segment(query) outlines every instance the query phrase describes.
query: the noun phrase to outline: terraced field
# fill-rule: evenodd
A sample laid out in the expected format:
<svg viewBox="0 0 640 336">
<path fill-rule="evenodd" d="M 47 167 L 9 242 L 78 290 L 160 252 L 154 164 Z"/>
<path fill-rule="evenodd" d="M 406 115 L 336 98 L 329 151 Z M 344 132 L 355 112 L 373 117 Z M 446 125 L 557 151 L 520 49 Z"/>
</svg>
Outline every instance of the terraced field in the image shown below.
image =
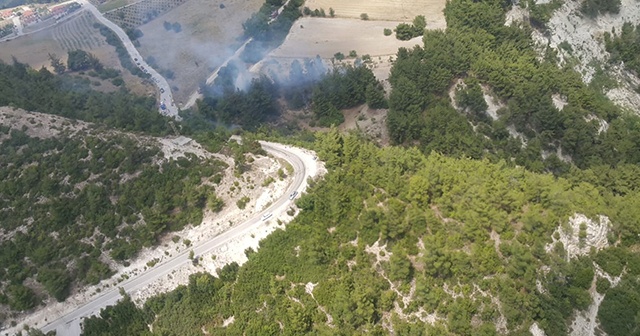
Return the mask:
<svg viewBox="0 0 640 336">
<path fill-rule="evenodd" d="M 67 22 L 57 26 L 52 30 L 52 34 L 55 41 L 59 43 L 62 48 L 68 51 L 73 50 L 80 49 L 88 51 L 97 48 L 106 44 L 104 37 L 100 34 L 99 30 L 93 27 L 93 25 L 96 21 L 94 17 L 88 12 L 85 12 Z"/>
</svg>

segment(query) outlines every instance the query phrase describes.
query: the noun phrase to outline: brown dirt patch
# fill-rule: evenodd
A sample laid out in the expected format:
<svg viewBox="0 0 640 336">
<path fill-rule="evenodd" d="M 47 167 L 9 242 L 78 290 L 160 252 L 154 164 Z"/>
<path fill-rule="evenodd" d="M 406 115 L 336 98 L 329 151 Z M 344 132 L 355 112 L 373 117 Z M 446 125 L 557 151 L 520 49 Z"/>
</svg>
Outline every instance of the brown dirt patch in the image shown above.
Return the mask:
<svg viewBox="0 0 640 336">
<path fill-rule="evenodd" d="M 12 57 L 15 57 L 20 62 L 29 64 L 33 68 L 38 69 L 44 66 L 49 66 L 50 62 L 48 58 L 48 53 L 56 54 L 61 57 L 64 55 L 64 60 L 66 63 L 66 52 L 53 38 L 51 33 L 47 31 L 43 31 L 33 34 L 20 37 L 0 44 L 0 59 L 8 63 L 12 63 Z"/>
<path fill-rule="evenodd" d="M 351 109 L 342 110 L 346 121 L 337 128 L 342 131 L 358 130 L 379 144 L 384 146 L 388 145 L 390 140 L 386 126 L 386 122 L 388 110 L 384 109 L 371 109 L 365 104 Z"/>
<path fill-rule="evenodd" d="M 411 20 L 417 15 L 425 15 L 428 26 L 432 23 L 437 24 L 444 22 L 444 16 L 442 12 L 446 4 L 446 0 L 352 0 L 348 1 L 338 0 L 307 0 L 304 5 L 312 9 L 324 9 L 327 14 L 329 13 L 329 8 L 333 8 L 337 17 L 355 18 L 359 19 L 361 14 L 365 13 L 369 16 L 370 20 L 378 20 L 401 21 Z"/>
<path fill-rule="evenodd" d="M 172 69 L 175 74 L 175 79 L 169 81 L 172 86 L 177 86 L 179 90 L 174 92 L 176 103 L 186 102 L 190 94 L 197 89 L 199 83 L 205 80 L 213 70 L 223 63 L 226 58 L 233 54 L 240 44 L 237 39 L 243 34 L 242 23 L 258 10 L 262 4 L 263 0 L 190 0 L 185 3 L 150 22 L 139 27 L 145 35 L 140 39 L 141 45 L 139 52 L 146 58 L 153 55 L 161 69 Z M 181 32 L 167 31 L 162 24 L 166 21 L 171 23 L 178 22 L 181 26 Z M 219 4 L 224 4 L 225 8 L 221 9 Z"/>
</svg>

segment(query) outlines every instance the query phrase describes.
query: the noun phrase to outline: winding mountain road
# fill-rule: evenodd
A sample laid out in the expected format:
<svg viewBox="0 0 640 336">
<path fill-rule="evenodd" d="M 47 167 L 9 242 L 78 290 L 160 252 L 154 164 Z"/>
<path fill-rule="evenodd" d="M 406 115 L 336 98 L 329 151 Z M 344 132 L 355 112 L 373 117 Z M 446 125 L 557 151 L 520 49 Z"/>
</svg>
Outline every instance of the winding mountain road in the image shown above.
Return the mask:
<svg viewBox="0 0 640 336">
<path fill-rule="evenodd" d="M 263 214 L 273 214 L 270 220 L 274 220 L 280 215 L 285 212 L 293 201 L 289 199 L 289 195 L 295 191 L 301 193 L 307 188 L 307 177 L 314 176 L 320 171 L 312 152 L 280 144 L 261 141 L 261 145 L 269 154 L 283 159 L 290 163 L 294 169 L 293 180 L 283 195 L 269 207 L 261 212 L 257 213 L 251 218 L 212 239 L 193 248 L 195 255 L 203 255 L 241 236 L 248 234 L 253 228 L 261 223 Z M 74 336 L 81 334 L 81 322 L 83 318 L 99 314 L 100 310 L 106 306 L 115 304 L 121 297 L 119 288 L 111 288 L 83 305 L 44 326 L 41 330 L 45 333 L 55 329 L 58 336 Z M 185 250 L 181 253 L 158 264 L 142 273 L 119 284 L 127 293 L 134 293 L 139 290 L 188 263 L 193 262 L 188 258 L 189 250 Z"/>
</svg>

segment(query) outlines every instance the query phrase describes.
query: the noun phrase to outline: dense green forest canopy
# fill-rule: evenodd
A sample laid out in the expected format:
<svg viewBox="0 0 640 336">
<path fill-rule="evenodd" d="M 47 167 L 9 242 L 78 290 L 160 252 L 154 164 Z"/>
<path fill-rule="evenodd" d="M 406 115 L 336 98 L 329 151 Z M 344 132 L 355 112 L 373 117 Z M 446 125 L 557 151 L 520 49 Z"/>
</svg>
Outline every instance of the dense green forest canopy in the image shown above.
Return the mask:
<svg viewBox="0 0 640 336">
<path fill-rule="evenodd" d="M 636 164 L 640 162 L 640 117 L 633 115 L 627 115 L 614 105 L 596 88 L 585 85 L 579 75 L 568 66 L 558 68 L 556 56 L 550 48 L 542 59 L 534 49 L 529 26 L 504 26 L 506 3 L 501 1 L 481 1 L 460 0 L 448 2 L 445 11 L 448 25 L 446 31 L 427 31 L 423 39 L 424 45 L 410 50 L 400 49 L 389 79 L 393 88 L 389 102 L 388 128 L 393 142 L 399 144 L 418 142 L 425 153 L 435 150 L 447 155 L 515 159 L 516 163 L 534 171 L 549 171 L 559 174 L 567 171 L 567 160 L 581 169 L 601 165 L 614 166 L 625 163 Z M 456 79 L 483 84 L 502 104 L 495 120 L 488 118 L 484 110 L 467 111 L 467 115 L 458 112 L 450 104 L 449 91 Z M 553 104 L 552 96 L 565 97 L 566 105 L 560 109 Z M 630 55 L 634 47 L 625 45 L 621 55 Z M 633 29 L 627 26 L 625 36 L 627 40 Z M 522 140 L 510 135 L 518 133 Z M 625 44 L 618 42 L 612 48 Z"/>
<path fill-rule="evenodd" d="M 321 159 L 326 162 L 330 173 L 296 202 L 302 211 L 285 231 L 277 231 L 261 242 L 259 252 L 247 251 L 249 261 L 241 267 L 231 264 L 218 271 L 218 276 L 194 274 L 188 285 L 151 299 L 140 310 L 127 301 L 84 322 L 84 335 L 185 335 L 206 332 L 217 335 L 261 334 L 383 335 L 391 325 L 398 335 L 496 335 L 499 331 L 514 335 L 525 335 L 534 321 L 549 335 L 567 335 L 567 322 L 575 309 L 584 309 L 592 303 L 589 287 L 597 279 L 599 292 L 607 294 L 599 311 L 599 322 L 610 335 L 628 335 L 638 331 L 624 319 L 640 314 L 640 299 L 636 294 L 640 272 L 640 256 L 637 251 L 638 185 L 626 196 L 616 196 L 607 188 L 510 167 L 504 163 L 448 158 L 439 154 L 423 155 L 418 150 L 393 147 L 379 149 L 355 136 L 340 136 L 335 129 L 320 137 L 315 145 Z M 598 215 L 607 215 L 613 224 L 609 233 L 609 243 L 618 245 L 568 260 L 563 243 L 553 244 L 553 233 L 577 212 L 597 220 Z M 621 281 L 615 287 L 596 273 L 596 266 Z M 423 322 L 424 314 L 432 314 L 434 323 Z M 233 322 L 224 328 L 223 322 L 233 316 Z M 624 305 L 626 314 L 617 314 Z"/>
<path fill-rule="evenodd" d="M 619 33 L 612 31 L 613 34 L 606 32 L 604 36 L 606 50 L 611 54 L 610 58 L 610 62 L 615 64 L 619 63 L 623 63 L 629 70 L 633 71 L 636 75 L 640 75 L 640 24 L 635 26 L 630 22 L 626 22 Z M 636 89 L 640 91 L 640 86 Z"/>
<path fill-rule="evenodd" d="M 193 274 L 188 285 L 151 299 L 139 310 L 128 300 L 84 322 L 84 335 L 149 334 L 176 335 L 208 333 L 219 335 L 263 334 L 378 335 L 393 329 L 397 334 L 418 335 L 527 335 L 534 322 L 549 335 L 565 335 L 576 310 L 583 310 L 593 303 L 592 284 L 605 297 L 596 316 L 601 329 L 610 335 L 636 335 L 640 324 L 640 257 L 638 253 L 640 172 L 639 118 L 621 112 L 596 88 L 585 85 L 578 74 L 568 67 L 560 68 L 551 49 L 541 59 L 532 46 L 529 26 L 504 26 L 508 1 L 453 0 L 446 4 L 447 30 L 425 32 L 424 46 L 400 50 L 390 77 L 393 88 L 389 101 L 389 131 L 395 144 L 414 144 L 418 148 L 378 148 L 353 135 L 339 135 L 335 129 L 317 136 L 313 145 L 330 172 L 296 202 L 303 212 L 283 231 L 278 231 L 261 242 L 259 252 L 246 251 L 249 261 L 241 267 L 233 263 L 218 271 L 217 278 L 207 274 Z M 602 215 L 611 220 L 604 250 L 586 249 L 581 255 L 570 254 L 558 239 L 578 213 L 597 222 Z M 316 93 L 329 100 L 345 93 L 327 88 L 288 96 L 289 103 L 305 105 Z M 486 88 L 502 102 L 497 121 L 487 116 L 483 95 Z M 454 93 L 458 110 L 451 106 L 449 91 L 458 78 L 467 85 Z M 587 226 L 583 222 L 574 234 L 580 247 L 586 244 Z M 561 109 L 552 104 L 552 95 L 564 97 L 567 104 Z M 543 24 L 550 8 L 541 7 L 538 17 Z M 520 133 L 524 141 L 510 136 L 510 130 Z M 568 163 L 561 160 L 560 151 L 571 159 Z M 310 106 L 318 106 L 318 99 L 311 99 Z M 602 121 L 609 127 L 601 131 Z"/>
<path fill-rule="evenodd" d="M 92 90 L 89 82 L 70 75 L 55 76 L 45 68 L 35 70 L 15 59 L 12 65 L 0 62 L 0 106 L 9 106 L 18 107 L 26 110 L 47 113 L 90 122 L 95 122 L 127 131 L 140 131 L 155 135 L 167 135 L 171 130 L 168 123 L 168 118 L 159 114 L 157 104 L 154 97 L 144 97 L 133 95 L 124 88 L 116 92 L 110 93 L 103 93 Z"/>
<path fill-rule="evenodd" d="M 99 135 L 88 130 L 70 131 L 58 137 L 41 139 L 29 136 L 22 130 L 3 125 L 0 129 L 0 219 L 3 235 L 0 246 L 0 301 L 16 310 L 26 310 L 34 307 L 40 299 L 24 283 L 29 278 L 37 280 L 55 300 L 63 301 L 74 284 L 95 284 L 111 274 L 109 267 L 100 260 L 103 253 L 119 262 L 133 258 L 141 248 L 154 245 L 159 236 L 168 231 L 180 230 L 187 224 L 200 224 L 206 201 L 214 196 L 212 181 L 208 186 L 201 183 L 203 179 L 211 179 L 224 168 L 224 163 L 214 160 L 203 160 L 194 156 L 175 160 L 165 160 L 158 143 L 150 139 L 143 143 L 128 135 L 105 132 Z"/>
</svg>

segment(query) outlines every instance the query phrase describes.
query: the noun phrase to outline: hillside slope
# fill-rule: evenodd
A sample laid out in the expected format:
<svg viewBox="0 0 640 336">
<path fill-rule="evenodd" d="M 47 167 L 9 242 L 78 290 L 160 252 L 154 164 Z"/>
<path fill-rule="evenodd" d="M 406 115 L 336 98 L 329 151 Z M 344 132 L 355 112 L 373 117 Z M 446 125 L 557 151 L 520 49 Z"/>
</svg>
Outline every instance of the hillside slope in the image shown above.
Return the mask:
<svg viewBox="0 0 640 336">
<path fill-rule="evenodd" d="M 613 197 L 606 189 L 529 172 L 501 164 L 447 158 L 436 154 L 426 157 L 416 151 L 394 148 L 378 149 L 351 136 L 340 136 L 333 130 L 318 142 L 319 156 L 326 161 L 330 174 L 297 202 L 303 212 L 283 231 L 278 231 L 261 242 L 259 252 L 247 251 L 249 261 L 241 267 L 233 264 L 222 269 L 215 278 L 207 274 L 193 275 L 189 285 L 147 301 L 143 309 L 137 309 L 127 300 L 98 317 L 85 321 L 84 335 L 153 334 L 183 335 L 202 332 L 219 335 L 258 334 L 329 334 L 468 335 L 526 334 L 531 330 L 544 330 L 549 335 L 566 334 L 575 309 L 587 309 L 592 301 L 590 293 L 597 290 L 603 302 L 597 314 L 603 330 L 612 335 L 625 335 L 638 330 L 620 325 L 623 319 L 640 312 L 640 300 L 634 296 L 640 273 L 640 256 L 635 250 L 638 226 L 626 219 L 637 218 L 637 188 L 631 196 Z M 620 305 L 627 306 L 625 314 L 620 314 Z"/>
<path fill-rule="evenodd" d="M 110 276 L 118 262 L 131 260 L 142 247 L 153 246 L 164 232 L 178 230 L 189 224 L 200 224 L 207 200 L 215 196 L 213 187 L 228 164 L 194 146 L 183 146 L 179 149 L 168 140 L 100 128 L 93 124 L 40 113 L 34 113 L 2 107 L 0 111 L 0 219 L 0 257 L 3 267 L 0 275 L 2 282 L 0 297 L 3 311 L 8 307 L 18 311 L 34 308 L 43 299 L 50 297 L 62 302 L 79 285 L 93 285 Z"/>
<path fill-rule="evenodd" d="M 608 65 L 610 55 L 605 48 L 604 33 L 620 32 L 625 22 L 635 25 L 640 21 L 640 2 L 633 0 L 621 0 L 620 10 L 618 14 L 605 13 L 593 18 L 581 13 L 580 8 L 582 1 L 572 0 L 566 0 L 560 8 L 555 11 L 547 24 L 548 32 L 544 34 L 537 32 L 534 37 L 540 46 L 550 46 L 558 52 L 561 59 L 561 64 L 573 64 L 575 70 L 580 73 L 585 83 L 590 83 L 595 80 L 595 85 L 602 85 L 598 81 L 598 77 L 609 76 L 617 83 L 608 87 L 598 87 L 614 102 L 624 108 L 640 114 L 640 94 L 637 90 L 640 85 L 640 78 L 620 64 Z"/>
</svg>

